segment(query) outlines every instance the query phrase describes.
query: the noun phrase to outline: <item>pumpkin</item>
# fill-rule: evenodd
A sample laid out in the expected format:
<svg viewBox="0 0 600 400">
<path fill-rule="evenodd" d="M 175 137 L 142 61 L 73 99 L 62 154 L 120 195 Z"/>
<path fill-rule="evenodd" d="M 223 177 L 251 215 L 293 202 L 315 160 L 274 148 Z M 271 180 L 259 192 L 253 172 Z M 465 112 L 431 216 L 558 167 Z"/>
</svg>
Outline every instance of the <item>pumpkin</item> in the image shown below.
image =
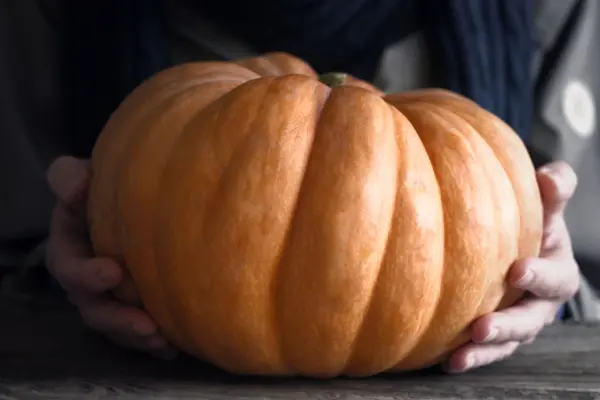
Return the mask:
<svg viewBox="0 0 600 400">
<path fill-rule="evenodd" d="M 475 318 L 515 303 L 523 294 L 507 288 L 504 279 L 513 260 L 538 256 L 542 234 L 542 207 L 533 165 L 521 140 L 505 123 L 466 98 L 439 88 L 385 95 L 366 82 L 338 73 L 320 78 L 304 61 L 287 54 L 275 53 L 233 62 L 201 62 L 177 66 L 157 74 L 134 90 L 110 117 L 94 148 L 88 210 L 91 242 L 97 255 L 112 257 L 125 266 L 127 278 L 114 294 L 123 301 L 143 306 L 157 322 L 165 336 L 183 351 L 232 373 L 277 376 L 299 375 L 312 377 L 361 376 L 415 370 L 435 364 L 468 340 L 468 328 Z"/>
</svg>

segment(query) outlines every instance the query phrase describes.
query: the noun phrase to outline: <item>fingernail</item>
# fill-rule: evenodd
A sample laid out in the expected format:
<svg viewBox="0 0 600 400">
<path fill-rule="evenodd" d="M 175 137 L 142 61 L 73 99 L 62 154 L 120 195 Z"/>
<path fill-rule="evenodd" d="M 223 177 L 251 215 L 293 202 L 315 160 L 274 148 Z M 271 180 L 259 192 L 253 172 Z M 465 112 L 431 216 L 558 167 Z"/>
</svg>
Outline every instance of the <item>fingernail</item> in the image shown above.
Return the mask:
<svg viewBox="0 0 600 400">
<path fill-rule="evenodd" d="M 476 363 L 476 359 L 474 355 L 471 354 L 466 357 L 465 364 L 463 371 L 466 371 L 475 367 Z"/>
<path fill-rule="evenodd" d="M 552 175 L 553 173 L 553 169 L 551 166 L 547 165 L 546 165 L 539 168 L 539 172 L 545 175 Z"/>
<path fill-rule="evenodd" d="M 529 269 L 527 269 L 523 275 L 515 284 L 517 286 L 522 288 L 523 287 L 529 285 L 532 281 L 534 277 L 534 276 L 533 272 Z"/>
<path fill-rule="evenodd" d="M 474 367 L 476 362 L 475 356 L 471 354 L 471 355 L 466 356 L 464 363 L 461 367 L 451 367 L 451 363 L 446 363 L 446 369 L 448 373 L 452 374 L 456 374 L 464 372 Z"/>
<path fill-rule="evenodd" d="M 564 174 L 560 169 L 555 166 L 543 168 L 540 171 L 554 182 L 554 186 L 559 190 L 567 184 L 566 179 L 567 179 Z"/>
<path fill-rule="evenodd" d="M 156 333 L 156 327 L 152 324 L 149 322 L 137 321 L 132 324 L 132 328 L 135 333 L 140 336 L 148 336 L 152 335 Z"/>
<path fill-rule="evenodd" d="M 497 328 L 490 328 L 488 335 L 480 342 L 483 343 L 488 343 L 496 339 L 498 332 Z"/>
</svg>

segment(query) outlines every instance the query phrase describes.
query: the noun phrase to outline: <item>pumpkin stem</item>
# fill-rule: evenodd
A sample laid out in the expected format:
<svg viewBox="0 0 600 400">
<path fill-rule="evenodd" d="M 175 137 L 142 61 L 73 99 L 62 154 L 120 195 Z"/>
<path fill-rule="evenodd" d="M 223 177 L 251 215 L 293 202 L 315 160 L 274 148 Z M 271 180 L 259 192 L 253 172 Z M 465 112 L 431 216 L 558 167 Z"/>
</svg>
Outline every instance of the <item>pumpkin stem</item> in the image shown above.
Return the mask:
<svg viewBox="0 0 600 400">
<path fill-rule="evenodd" d="M 320 75 L 320 81 L 328 86 L 332 88 L 342 85 L 346 82 L 348 75 L 342 72 L 331 72 Z"/>
</svg>

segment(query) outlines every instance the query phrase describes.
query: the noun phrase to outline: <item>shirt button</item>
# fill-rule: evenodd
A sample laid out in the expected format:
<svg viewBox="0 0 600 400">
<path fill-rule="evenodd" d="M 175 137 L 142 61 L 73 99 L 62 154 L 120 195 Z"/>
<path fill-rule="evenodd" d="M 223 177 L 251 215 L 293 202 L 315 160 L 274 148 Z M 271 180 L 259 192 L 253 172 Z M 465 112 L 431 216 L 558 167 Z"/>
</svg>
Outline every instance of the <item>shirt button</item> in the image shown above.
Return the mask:
<svg viewBox="0 0 600 400">
<path fill-rule="evenodd" d="M 590 136 L 594 133 L 596 121 L 596 115 L 594 99 L 593 95 L 587 85 L 580 81 L 575 80 L 568 83 L 564 90 L 562 101 L 562 111 L 570 127 L 580 136 L 586 138 Z"/>
</svg>

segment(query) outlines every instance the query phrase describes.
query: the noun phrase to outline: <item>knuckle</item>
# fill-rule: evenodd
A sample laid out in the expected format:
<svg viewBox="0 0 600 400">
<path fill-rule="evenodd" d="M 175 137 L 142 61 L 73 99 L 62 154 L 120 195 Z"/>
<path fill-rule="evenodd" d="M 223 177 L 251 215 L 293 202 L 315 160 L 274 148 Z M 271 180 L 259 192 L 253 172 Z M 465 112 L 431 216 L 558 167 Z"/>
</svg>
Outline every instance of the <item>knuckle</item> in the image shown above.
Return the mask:
<svg viewBox="0 0 600 400">
<path fill-rule="evenodd" d="M 530 286 L 533 292 L 546 299 L 552 299 L 564 301 L 575 295 L 579 289 L 580 279 L 577 267 L 573 268 L 565 263 L 557 262 L 553 262 L 552 269 L 546 269 L 544 270 L 538 269 L 535 273 Z"/>
<path fill-rule="evenodd" d="M 536 337 L 543 328 L 545 322 L 545 318 L 534 318 L 529 314 L 520 316 L 515 319 L 507 320 L 499 330 L 498 338 L 502 341 L 505 342 L 509 341 L 522 342 L 530 340 Z"/>
<path fill-rule="evenodd" d="M 67 263 L 57 263 L 54 268 L 54 272 L 53 275 L 56 280 L 62 289 L 68 292 L 76 292 L 81 290 L 81 286 L 77 277 L 70 268 Z"/>
<path fill-rule="evenodd" d="M 550 166 L 553 176 L 555 176 L 561 185 L 570 192 L 574 191 L 577 186 L 578 182 L 578 178 L 577 174 L 570 164 L 565 161 L 561 160 L 560 161 L 556 161 Z"/>
<path fill-rule="evenodd" d="M 564 275 L 559 279 L 557 279 L 556 285 L 551 285 L 553 286 L 549 292 L 550 298 L 555 299 L 562 301 L 568 300 L 574 296 L 578 291 L 580 286 L 580 277 L 578 271 L 578 269 L 575 265 L 575 268 L 570 267 L 566 269 Z"/>
<path fill-rule="evenodd" d="M 555 285 L 546 285 L 545 290 L 546 296 L 543 297 L 550 299 L 557 299 L 561 300 L 568 296 L 569 287 L 565 286 L 564 281 Z"/>
<path fill-rule="evenodd" d="M 574 272 L 573 273 L 574 277 L 568 281 L 571 283 L 567 285 L 565 292 L 564 300 L 567 300 L 574 296 L 579 290 L 581 283 L 581 278 L 578 272 L 578 268 L 574 268 Z"/>
<path fill-rule="evenodd" d="M 65 172 L 69 170 L 74 160 L 71 156 L 58 156 L 50 165 L 47 171 L 46 176 L 47 181 L 55 196 L 61 199 L 63 190 L 63 184 Z"/>
<path fill-rule="evenodd" d="M 74 259 L 57 265 L 54 269 L 54 276 L 63 289 L 67 291 L 78 292 L 83 292 L 91 294 L 98 294 L 104 292 L 107 288 L 107 284 L 101 279 L 97 268 L 92 260 L 78 259 Z"/>
</svg>

